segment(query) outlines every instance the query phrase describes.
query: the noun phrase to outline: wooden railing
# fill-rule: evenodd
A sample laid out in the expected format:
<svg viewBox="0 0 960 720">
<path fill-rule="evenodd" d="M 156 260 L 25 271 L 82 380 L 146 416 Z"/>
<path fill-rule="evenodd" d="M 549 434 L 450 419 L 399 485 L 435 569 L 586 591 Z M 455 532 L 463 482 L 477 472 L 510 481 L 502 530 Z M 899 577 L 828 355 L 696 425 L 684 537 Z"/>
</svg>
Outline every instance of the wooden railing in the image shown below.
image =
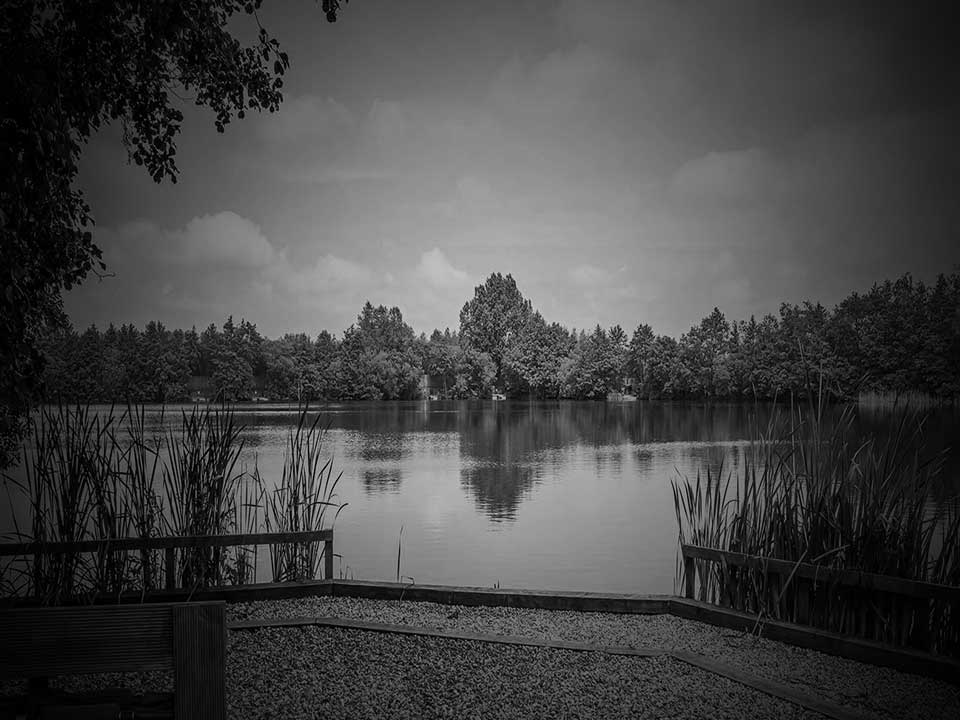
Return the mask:
<svg viewBox="0 0 960 720">
<path fill-rule="evenodd" d="M 835 569 L 813 564 L 751 555 L 691 545 L 682 544 L 684 597 L 707 601 L 737 610 L 764 615 L 768 618 L 828 629 L 893 644 L 954 655 L 960 650 L 960 587 L 914 580 L 847 569 Z"/>
<path fill-rule="evenodd" d="M 37 542 L 0 544 L 0 557 L 53 556 L 78 555 L 87 553 L 104 556 L 114 553 L 139 553 L 142 559 L 152 552 L 163 550 L 164 556 L 165 588 L 170 589 L 177 588 L 177 551 L 196 550 L 230 547 L 243 547 L 284 544 L 323 542 L 324 579 L 333 579 L 333 529 L 324 529 L 317 531 L 284 532 L 197 536 L 129 537 L 89 540 L 73 542 Z"/>
</svg>

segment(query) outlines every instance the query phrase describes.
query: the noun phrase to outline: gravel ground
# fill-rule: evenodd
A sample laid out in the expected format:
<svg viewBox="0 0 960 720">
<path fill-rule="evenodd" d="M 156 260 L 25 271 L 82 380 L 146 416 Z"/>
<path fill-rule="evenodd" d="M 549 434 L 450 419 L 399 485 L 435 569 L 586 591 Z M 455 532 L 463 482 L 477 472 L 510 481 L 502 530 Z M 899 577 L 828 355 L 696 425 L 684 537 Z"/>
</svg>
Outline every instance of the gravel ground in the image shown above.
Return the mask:
<svg viewBox="0 0 960 720">
<path fill-rule="evenodd" d="M 310 626 L 234 631 L 228 635 L 227 698 L 231 718 L 438 718 L 579 717 L 602 718 L 790 718 L 813 720 L 823 716 L 669 657 L 643 658 L 393 634 L 338 628 Z M 668 615 L 628 615 L 441 605 L 437 604 L 323 597 L 227 605 L 228 621 L 259 618 L 326 616 L 442 629 L 671 650 L 687 650 L 881 718 L 955 720 L 960 717 L 960 687 L 839 658 Z M 52 684 L 75 692 L 105 687 L 127 687 L 138 693 L 172 691 L 171 673 L 103 675 L 58 679 Z M 15 690 L 13 683 L 0 683 L 0 696 Z"/>
<path fill-rule="evenodd" d="M 813 719 L 821 716 L 668 657 L 644 658 L 378 633 L 338 628 L 306 627 L 298 628 L 273 628 L 231 633 L 228 667 L 230 716 L 236 718 L 528 718 L 676 718 L 693 719 L 776 718 Z"/>
<path fill-rule="evenodd" d="M 514 609 L 510 608 L 453 606 L 430 603 L 321 597 L 228 605 L 228 621 L 274 617 L 327 616 L 493 634 L 501 634 L 626 646 L 689 650 L 765 678 L 792 685 L 807 692 L 885 719 L 960 719 L 960 688 L 946 683 L 796 647 L 742 633 L 667 615 L 631 615 Z M 668 659 L 629 659 L 621 660 L 636 667 L 651 663 L 675 667 L 681 663 Z M 502 646 L 486 645 L 484 652 L 503 653 Z M 714 684 L 723 679 L 711 674 L 703 674 Z M 384 641 L 384 635 L 367 633 Z M 295 634 L 301 630 L 290 629 L 283 632 Z"/>
</svg>

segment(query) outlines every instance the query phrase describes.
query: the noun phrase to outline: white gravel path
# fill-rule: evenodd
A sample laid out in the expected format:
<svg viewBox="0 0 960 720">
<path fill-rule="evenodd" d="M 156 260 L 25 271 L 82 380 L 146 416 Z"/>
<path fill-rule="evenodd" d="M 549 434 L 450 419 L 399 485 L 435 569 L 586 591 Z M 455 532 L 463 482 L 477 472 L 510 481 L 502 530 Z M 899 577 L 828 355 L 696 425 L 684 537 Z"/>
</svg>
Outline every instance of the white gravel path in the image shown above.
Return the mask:
<svg viewBox="0 0 960 720">
<path fill-rule="evenodd" d="M 442 605 L 433 603 L 369 600 L 335 597 L 320 597 L 228 605 L 228 621 L 247 619 L 310 616 L 326 616 L 445 629 L 628 646 L 687 650 L 725 662 L 754 675 L 794 686 L 812 694 L 889 720 L 928 719 L 957 720 L 960 716 L 960 688 L 947 683 L 853 661 L 669 615 L 631 615 Z M 628 659 L 624 662 L 661 666 L 666 659 Z M 292 638 L 301 630 L 289 629 L 282 632 Z M 678 662 L 670 660 L 671 673 Z M 498 649 L 484 652 L 505 652 Z"/>
</svg>

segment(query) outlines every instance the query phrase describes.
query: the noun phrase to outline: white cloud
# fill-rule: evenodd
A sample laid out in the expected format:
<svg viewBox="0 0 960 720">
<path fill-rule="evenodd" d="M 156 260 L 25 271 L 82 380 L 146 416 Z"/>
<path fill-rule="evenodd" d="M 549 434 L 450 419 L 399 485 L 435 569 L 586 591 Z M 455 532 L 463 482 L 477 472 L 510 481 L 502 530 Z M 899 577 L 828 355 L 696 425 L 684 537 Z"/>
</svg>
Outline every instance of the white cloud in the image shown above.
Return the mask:
<svg viewBox="0 0 960 720">
<path fill-rule="evenodd" d="M 366 287 L 375 281 L 375 275 L 371 269 L 362 264 L 330 254 L 326 254 L 319 257 L 313 265 L 305 268 L 297 268 L 286 260 L 271 269 L 271 273 L 293 296 L 321 296 L 330 291 L 359 287 Z"/>
<path fill-rule="evenodd" d="M 466 272 L 456 268 L 452 265 L 441 250 L 435 247 L 431 250 L 423 253 L 416 268 L 416 275 L 421 279 L 436 288 L 455 288 L 464 287 L 469 284 L 469 278 Z"/>
<path fill-rule="evenodd" d="M 308 262 L 292 262 L 285 249 L 275 247 L 255 223 L 230 211 L 190 219 L 182 228 L 165 229 L 145 220 L 127 223 L 114 230 L 100 226 L 95 236 L 113 275 L 100 283 L 88 282 L 67 297 L 68 309 L 78 324 L 132 322 L 139 325 L 156 318 L 172 326 L 188 327 L 223 321 L 227 316 L 244 317 L 260 325 L 264 332 L 278 334 L 291 330 L 340 330 L 350 324 L 364 300 L 376 293 L 382 283 L 378 274 L 362 263 L 326 251 Z"/>
<path fill-rule="evenodd" d="M 257 225 L 235 213 L 229 211 L 190 219 L 183 230 L 166 234 L 167 251 L 173 260 L 188 264 L 211 265 L 230 267 L 259 268 L 269 266 L 276 259 L 276 252 Z"/>
</svg>

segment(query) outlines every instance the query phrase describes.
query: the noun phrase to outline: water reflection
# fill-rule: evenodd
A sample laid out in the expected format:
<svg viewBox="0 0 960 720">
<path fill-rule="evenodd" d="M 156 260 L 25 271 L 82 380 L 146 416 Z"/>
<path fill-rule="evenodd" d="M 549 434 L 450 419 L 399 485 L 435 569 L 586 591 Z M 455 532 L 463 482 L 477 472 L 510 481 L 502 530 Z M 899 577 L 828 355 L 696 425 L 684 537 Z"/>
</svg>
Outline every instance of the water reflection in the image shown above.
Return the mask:
<svg viewBox="0 0 960 720">
<path fill-rule="evenodd" d="M 495 523 L 515 520 L 523 499 L 533 498 L 544 479 L 557 476 L 561 463 L 573 463 L 581 476 L 618 476 L 625 472 L 643 475 L 668 468 L 670 477 L 686 474 L 695 477 L 697 470 L 740 474 L 749 455 L 749 438 L 771 427 L 771 421 L 788 422 L 792 410 L 787 406 L 716 403 L 608 403 L 553 401 L 534 402 L 418 401 L 390 403 L 336 403 L 316 407 L 332 433 L 338 433 L 339 450 L 345 469 L 360 478 L 365 494 L 397 494 L 409 471 L 421 472 L 445 458 L 459 476 L 461 489 L 488 520 Z M 256 452 L 276 452 L 296 422 L 296 409 L 288 406 L 261 406 L 238 412 L 238 421 L 245 425 L 245 447 Z M 957 442 L 957 411 L 948 409 L 933 413 L 924 424 L 921 459 L 928 459 Z M 888 410 L 860 409 L 854 420 L 857 434 L 877 436 L 881 442 L 897 429 Z M 945 456 L 943 497 L 960 490 L 960 452 Z M 828 429 L 838 416 L 841 408 L 835 406 L 824 413 Z M 179 418 L 179 409 L 168 410 L 166 419 Z"/>
<path fill-rule="evenodd" d="M 333 455 L 335 473 L 344 473 L 336 492 L 349 505 L 337 521 L 337 547 L 357 579 L 395 579 L 399 527 L 403 526 L 403 573 L 422 583 L 476 584 L 620 592 L 672 592 L 677 532 L 669 481 L 679 475 L 695 478 L 699 469 L 741 475 L 750 455 L 749 438 L 771 420 L 772 408 L 727 404 L 451 401 L 395 403 L 344 403 L 317 407 L 330 431 L 324 440 L 324 456 Z M 265 479 L 281 478 L 288 434 L 297 427 L 297 409 L 288 405 L 238 407 L 236 422 L 244 427 L 244 463 L 251 470 L 254 457 Z M 957 443 L 960 413 L 950 408 L 933 413 L 925 423 L 923 459 Z M 858 433 L 882 436 L 895 430 L 888 412 L 861 411 L 855 420 Z M 181 407 L 147 410 L 148 433 L 165 433 L 179 425 Z M 946 459 L 943 495 L 960 491 L 960 453 L 952 452 Z M 26 499 L 14 497 L 10 508 L 0 507 L 0 531 L 8 529 Z M 791 410 L 785 406 L 776 412 L 786 418 Z M 828 422 L 840 411 L 830 408 Z M 571 527 L 579 532 L 571 544 Z"/>
<path fill-rule="evenodd" d="M 490 521 L 497 523 L 515 520 L 521 499 L 530 496 L 534 485 L 540 480 L 542 473 L 529 466 L 496 463 L 498 464 L 465 466 L 461 471 L 461 486 L 472 496 L 477 507 Z"/>
<path fill-rule="evenodd" d="M 361 477 L 365 493 L 369 495 L 381 493 L 399 493 L 402 475 L 399 469 L 383 468 L 367 468 L 362 471 Z"/>
</svg>

